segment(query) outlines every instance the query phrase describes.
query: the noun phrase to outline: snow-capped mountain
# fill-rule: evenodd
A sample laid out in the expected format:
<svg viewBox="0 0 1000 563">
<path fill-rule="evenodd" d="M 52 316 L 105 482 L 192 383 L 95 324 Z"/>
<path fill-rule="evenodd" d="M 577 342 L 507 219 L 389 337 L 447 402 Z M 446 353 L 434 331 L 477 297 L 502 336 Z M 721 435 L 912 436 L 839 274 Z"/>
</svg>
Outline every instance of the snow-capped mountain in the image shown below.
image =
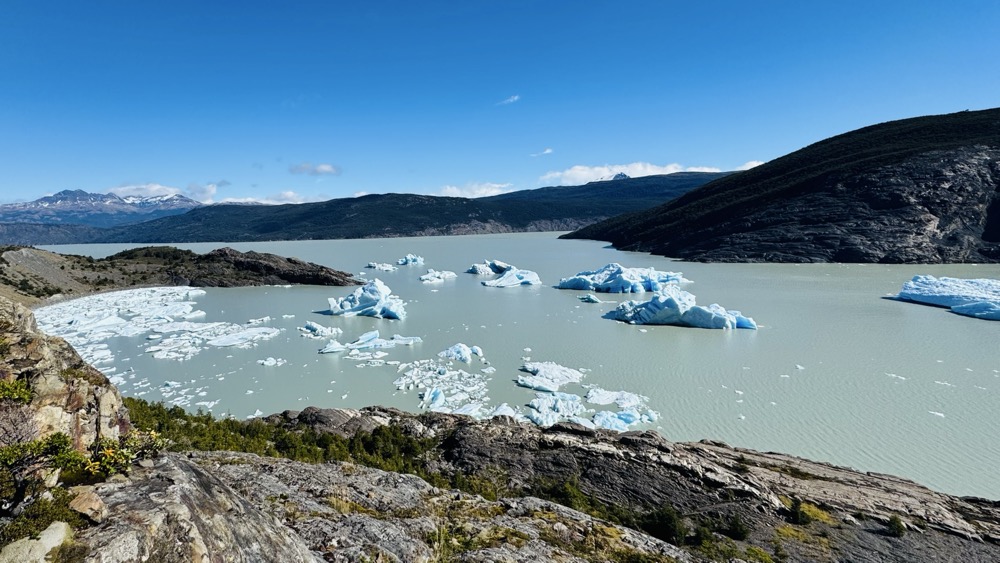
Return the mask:
<svg viewBox="0 0 1000 563">
<path fill-rule="evenodd" d="M 0 223 L 78 224 L 99 227 L 107 227 L 142 222 L 166 216 L 184 213 L 203 204 L 178 194 L 154 196 L 128 196 L 122 197 L 112 194 L 91 193 L 81 190 L 66 190 L 33 201 L 0 205 Z"/>
</svg>

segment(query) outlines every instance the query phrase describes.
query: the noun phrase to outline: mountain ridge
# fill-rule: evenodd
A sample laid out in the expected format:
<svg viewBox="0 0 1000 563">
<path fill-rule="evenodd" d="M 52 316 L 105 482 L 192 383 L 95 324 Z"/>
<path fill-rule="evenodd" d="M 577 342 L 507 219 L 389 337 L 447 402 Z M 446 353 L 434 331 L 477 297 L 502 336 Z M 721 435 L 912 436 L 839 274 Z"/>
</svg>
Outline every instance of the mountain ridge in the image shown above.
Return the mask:
<svg viewBox="0 0 1000 563">
<path fill-rule="evenodd" d="M 1000 260 L 1000 197 L 997 192 L 1000 173 L 1000 108 L 912 118 L 873 125 L 826 139 L 747 171 L 713 181 L 661 206 L 596 223 L 565 237 L 607 240 L 620 249 L 642 251 L 689 260 L 737 262 L 884 262 L 888 263 L 993 262 Z"/>
</svg>

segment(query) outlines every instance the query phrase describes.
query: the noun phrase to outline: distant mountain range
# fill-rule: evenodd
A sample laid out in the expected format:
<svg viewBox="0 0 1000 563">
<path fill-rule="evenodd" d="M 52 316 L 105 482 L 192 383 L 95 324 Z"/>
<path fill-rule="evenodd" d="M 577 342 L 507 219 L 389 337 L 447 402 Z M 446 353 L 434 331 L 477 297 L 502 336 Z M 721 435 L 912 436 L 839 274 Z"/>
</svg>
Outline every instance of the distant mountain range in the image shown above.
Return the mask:
<svg viewBox="0 0 1000 563">
<path fill-rule="evenodd" d="M 54 244 L 107 242 L 140 243 L 335 239 L 535 231 L 570 230 L 623 213 L 649 208 L 674 198 L 729 173 L 684 172 L 667 175 L 615 179 L 588 183 L 582 186 L 548 187 L 475 199 L 404 194 L 385 194 L 329 200 L 325 202 L 275 206 L 217 205 L 205 206 L 195 203 L 194 207 L 141 223 L 95 228 L 95 209 L 112 210 L 118 197 L 82 192 L 60 192 L 72 195 L 58 205 L 39 200 L 30 204 L 12 204 L 33 210 L 36 215 L 51 218 L 45 224 L 10 221 L 1 213 L 0 244 Z"/>
<path fill-rule="evenodd" d="M 903 263 L 1000 262 L 1000 108 L 914 118 L 874 125 L 827 139 L 755 168 L 713 181 L 663 205 L 593 224 L 564 237 L 606 240 L 618 248 L 698 261 L 751 262 L 864 262 Z"/>
<path fill-rule="evenodd" d="M 204 204 L 177 194 L 145 197 L 135 196 L 122 197 L 112 194 L 89 193 L 82 190 L 63 190 L 51 196 L 46 196 L 34 201 L 0 205 L 0 223 L 27 223 L 49 225 L 82 225 L 91 227 L 104 228 L 140 222 L 167 216 L 181 214 Z"/>
</svg>

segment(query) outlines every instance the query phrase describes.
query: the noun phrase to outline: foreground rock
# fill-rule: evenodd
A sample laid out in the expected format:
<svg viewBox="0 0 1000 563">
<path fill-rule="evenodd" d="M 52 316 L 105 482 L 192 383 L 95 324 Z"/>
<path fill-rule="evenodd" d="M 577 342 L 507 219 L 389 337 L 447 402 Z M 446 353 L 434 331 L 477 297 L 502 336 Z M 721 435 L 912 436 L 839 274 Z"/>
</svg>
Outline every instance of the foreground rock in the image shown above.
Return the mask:
<svg viewBox="0 0 1000 563">
<path fill-rule="evenodd" d="M 794 561 L 840 560 L 863 561 L 913 561 L 937 558 L 968 561 L 1000 560 L 1000 503 L 976 498 L 960 498 L 936 492 L 902 478 L 861 472 L 785 455 L 733 448 L 719 442 L 671 443 L 655 432 L 614 433 L 565 424 L 543 429 L 501 418 L 478 422 L 464 417 L 435 414 L 418 417 L 390 409 L 370 408 L 359 411 L 315 409 L 269 417 L 271 423 L 288 424 L 305 423 L 323 431 L 347 434 L 379 424 L 394 424 L 417 436 L 441 437 L 439 471 L 460 471 L 466 474 L 502 476 L 497 486 L 529 493 L 541 481 L 577 481 L 581 490 L 609 504 L 646 512 L 670 503 L 694 525 L 700 520 L 738 515 L 752 530 L 745 543 L 771 551 L 776 540 Z M 788 501 L 794 497 L 820 508 L 810 524 L 803 526 L 789 524 Z M 885 526 L 893 515 L 900 518 L 908 530 L 902 538 L 890 537 Z"/>
<path fill-rule="evenodd" d="M 8 381 L 23 380 L 33 392 L 29 407 L 33 417 L 38 436 L 24 435 L 25 441 L 59 432 L 67 434 L 76 448 L 83 450 L 101 438 L 116 438 L 128 428 L 128 415 L 117 389 L 95 368 L 85 363 L 77 353 L 61 338 L 47 336 L 37 329 L 34 317 L 26 307 L 0 297 L 0 373 L 0 380 Z"/>
<path fill-rule="evenodd" d="M 659 207 L 592 225 L 566 236 L 610 241 L 619 249 L 642 251 L 691 260 L 729 262 L 852 262 L 913 263 L 999 262 L 1000 252 L 1000 109 L 915 118 L 875 125 L 830 138 L 753 169 L 717 180 Z"/>
</svg>

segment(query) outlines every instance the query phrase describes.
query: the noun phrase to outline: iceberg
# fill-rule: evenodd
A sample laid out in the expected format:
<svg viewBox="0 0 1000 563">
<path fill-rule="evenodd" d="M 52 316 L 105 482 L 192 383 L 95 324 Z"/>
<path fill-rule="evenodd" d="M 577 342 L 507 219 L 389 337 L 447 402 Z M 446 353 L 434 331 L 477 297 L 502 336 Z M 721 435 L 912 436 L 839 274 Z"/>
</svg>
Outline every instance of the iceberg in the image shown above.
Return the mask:
<svg viewBox="0 0 1000 563">
<path fill-rule="evenodd" d="M 456 273 L 451 271 L 437 271 L 433 269 L 428 269 L 428 272 L 418 278 L 424 283 L 440 283 L 447 279 L 457 278 Z"/>
<path fill-rule="evenodd" d="M 514 287 L 524 285 L 537 285 L 542 283 L 537 274 L 533 271 L 519 269 L 512 267 L 496 278 L 492 280 L 485 280 L 481 282 L 483 286 L 492 287 Z"/>
<path fill-rule="evenodd" d="M 245 346 L 259 340 L 269 339 L 274 337 L 281 333 L 279 329 L 268 327 L 261 327 L 257 328 L 252 328 L 231 334 L 224 335 L 207 341 L 207 345 L 219 347 Z"/>
<path fill-rule="evenodd" d="M 644 407 L 648 401 L 648 397 L 625 391 L 613 392 L 596 387 L 590 389 L 586 395 L 585 399 L 588 403 L 602 405 L 614 404 L 623 409 Z"/>
<path fill-rule="evenodd" d="M 397 270 L 397 266 L 391 264 L 385 263 L 369 262 L 366 267 L 380 271 L 389 271 L 389 272 Z"/>
<path fill-rule="evenodd" d="M 551 362 L 528 362 L 523 365 L 522 370 L 532 375 L 518 375 L 517 385 L 535 390 L 556 393 L 562 385 L 573 383 L 579 383 L 585 375 L 580 371 Z"/>
<path fill-rule="evenodd" d="M 584 296 L 579 296 L 578 298 L 581 302 L 597 304 L 605 302 L 592 293 L 589 293 Z"/>
<path fill-rule="evenodd" d="M 554 392 L 556 393 L 537 393 L 535 398 L 529 402 L 530 409 L 526 415 L 529 420 L 540 426 L 550 426 L 560 421 L 577 417 L 587 411 L 580 397 L 574 394 Z"/>
<path fill-rule="evenodd" d="M 471 363 L 473 355 L 483 357 L 483 352 L 481 348 L 477 346 L 470 347 L 463 343 L 458 343 L 439 353 L 438 357 L 448 360 L 453 360 L 467 363 Z"/>
<path fill-rule="evenodd" d="M 347 297 L 328 299 L 330 306 L 327 314 L 349 316 L 368 316 L 378 318 L 405 320 L 405 303 L 397 296 L 391 294 L 391 289 L 377 278 L 367 283 Z"/>
<path fill-rule="evenodd" d="M 739 328 L 756 329 L 757 325 L 752 318 L 744 316 L 740 311 L 727 310 L 715 303 L 706 307 L 696 305 L 694 295 L 674 285 L 664 285 L 647 301 L 638 301 L 632 300 L 621 303 L 604 317 L 632 324 L 647 325 L 674 325 L 714 329 L 734 329 Z"/>
<path fill-rule="evenodd" d="M 896 297 L 898 300 L 907 301 L 949 308 L 953 313 L 988 320 L 1000 320 L 1000 280 L 992 279 L 970 279 L 943 277 L 939 278 L 929 275 L 917 275 L 903 285 L 902 289 Z"/>
<path fill-rule="evenodd" d="M 424 258 L 413 254 L 408 254 L 405 256 L 397 260 L 397 264 L 401 266 L 408 265 L 424 265 Z"/>
<path fill-rule="evenodd" d="M 319 350 L 319 354 L 336 353 L 341 352 L 347 350 L 347 347 L 343 344 L 336 340 L 331 340 L 325 347 Z"/>
<path fill-rule="evenodd" d="M 482 263 L 474 264 L 465 272 L 481 276 L 486 275 L 492 275 L 501 274 L 513 268 L 511 265 L 501 261 L 495 260 L 487 260 Z"/>
<path fill-rule="evenodd" d="M 287 363 L 287 361 L 281 358 L 268 357 L 267 359 L 257 360 L 257 364 L 261 365 L 265 367 L 274 367 L 283 365 Z"/>
<path fill-rule="evenodd" d="M 582 271 L 572 277 L 561 279 L 556 288 L 561 289 L 571 289 L 615 293 L 642 293 L 648 291 L 656 291 L 669 284 L 690 283 L 681 273 L 658 271 L 652 268 L 626 268 L 617 263 L 610 263 L 599 269 L 590 271 Z"/>
<path fill-rule="evenodd" d="M 299 327 L 298 330 L 304 334 L 302 336 L 316 339 L 323 338 L 328 338 L 337 336 L 343 333 L 342 329 L 338 327 L 326 327 L 315 322 L 311 321 L 307 321 L 303 327 Z"/>
</svg>

